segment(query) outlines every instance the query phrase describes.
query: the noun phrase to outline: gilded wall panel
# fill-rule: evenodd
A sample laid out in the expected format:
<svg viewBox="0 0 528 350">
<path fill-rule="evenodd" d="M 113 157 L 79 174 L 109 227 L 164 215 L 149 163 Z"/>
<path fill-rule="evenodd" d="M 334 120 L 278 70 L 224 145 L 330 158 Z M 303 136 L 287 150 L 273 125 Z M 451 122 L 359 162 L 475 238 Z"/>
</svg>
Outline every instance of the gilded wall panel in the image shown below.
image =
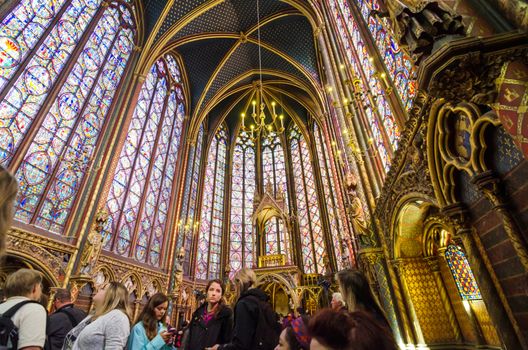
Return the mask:
<svg viewBox="0 0 528 350">
<path fill-rule="evenodd" d="M 106 256 L 101 256 L 98 263 L 96 270 L 98 270 L 103 266 L 111 270 L 117 281 L 123 282 L 129 291 L 136 291 L 136 296 L 139 298 L 143 297 L 147 292 L 150 294 L 160 291 L 166 293 L 168 286 L 168 273 L 153 270 L 140 266 L 124 262 L 117 259 Z"/>
<path fill-rule="evenodd" d="M 435 281 L 434 276 L 430 270 L 427 262 L 421 259 L 405 260 L 404 276 L 421 329 L 426 343 L 430 344 L 449 343 L 454 341 L 455 336 L 451 327 Z"/>
</svg>

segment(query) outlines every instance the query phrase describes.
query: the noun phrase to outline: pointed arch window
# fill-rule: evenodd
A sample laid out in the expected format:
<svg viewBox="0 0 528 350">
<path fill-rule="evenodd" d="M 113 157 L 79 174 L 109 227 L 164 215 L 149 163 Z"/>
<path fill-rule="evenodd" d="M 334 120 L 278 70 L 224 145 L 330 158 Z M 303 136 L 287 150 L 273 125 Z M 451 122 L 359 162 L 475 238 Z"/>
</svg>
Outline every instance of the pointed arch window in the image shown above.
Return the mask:
<svg viewBox="0 0 528 350">
<path fill-rule="evenodd" d="M 340 210 L 344 210 L 338 206 L 337 194 L 341 190 L 337 187 L 333 177 L 330 163 L 331 159 L 328 158 L 328 152 L 322 130 L 315 123 L 314 128 L 314 136 L 319 166 L 320 169 L 324 195 L 323 194 L 324 201 L 328 215 L 328 219 L 330 226 L 330 230 L 333 241 L 335 255 L 339 270 L 343 268 L 343 264 L 340 239 L 344 234 L 345 238 L 350 236 L 348 225 L 341 219 Z"/>
<path fill-rule="evenodd" d="M 198 279 L 211 279 L 220 277 L 220 261 L 222 230 L 224 218 L 224 197 L 227 150 L 227 144 L 228 134 L 226 125 L 222 124 L 212 139 L 211 144 L 209 148 L 204 181 L 204 190 L 202 202 L 197 254 L 195 276 Z"/>
<path fill-rule="evenodd" d="M 304 273 L 324 273 L 324 257 L 326 250 L 323 236 L 323 232 L 317 192 L 309 147 L 306 141 L 296 125 L 289 129 L 289 138 L 290 142 L 292 163 L 297 209 L 297 216 L 300 233 L 301 247 L 301 251 L 304 264 Z"/>
<path fill-rule="evenodd" d="M 121 153 L 109 192 L 106 207 L 110 216 L 105 231 L 105 248 L 114 251 L 120 255 L 130 257 L 156 266 L 160 264 L 163 245 L 169 229 L 168 215 L 173 194 L 175 173 L 185 108 L 182 99 L 182 87 L 175 72 L 180 71 L 173 57 L 167 55 L 156 62 L 149 71 L 140 93 Z"/>
<path fill-rule="evenodd" d="M 246 132 L 240 132 L 235 145 L 232 164 L 233 164 L 231 188 L 230 239 L 229 257 L 230 267 L 230 277 L 232 278 L 235 273 L 243 267 L 252 267 L 255 246 L 252 219 L 254 194 L 256 189 L 255 170 L 255 145 Z"/>
<path fill-rule="evenodd" d="M 284 152 L 279 135 L 272 135 L 262 141 L 262 160 L 263 186 L 265 189 L 268 185 L 272 185 L 273 193 L 276 197 L 279 193 L 284 197 L 285 203 L 285 211 L 288 212 L 289 201 L 288 197 L 287 186 L 286 168 Z M 287 233 L 285 229 L 284 224 L 279 218 L 272 218 L 266 224 L 265 230 L 266 234 L 265 255 L 278 254 L 284 254 L 288 261 L 291 255 Z"/>
<path fill-rule="evenodd" d="M 0 164 L 14 170 L 19 184 L 19 195 L 17 200 L 15 217 L 19 221 L 37 226 L 55 233 L 63 233 L 71 210 L 77 200 L 78 193 L 87 175 L 94 169 L 93 158 L 101 140 L 100 136 L 105 127 L 109 112 L 134 45 L 136 31 L 131 12 L 132 6 L 121 2 L 112 2 L 107 6 L 102 6 L 102 0 L 22 1 L 0 22 Z"/>
<path fill-rule="evenodd" d="M 187 165 L 187 169 L 181 213 L 182 213 L 177 227 L 177 249 L 183 246 L 185 253 L 183 268 L 184 274 L 188 276 L 191 256 L 191 249 L 199 223 L 197 219 L 196 214 L 198 204 L 197 200 L 200 170 L 201 168 L 203 137 L 204 139 L 204 129 L 203 124 L 200 127 L 196 143 L 190 149 Z"/>
<path fill-rule="evenodd" d="M 445 253 L 445 257 L 457 287 L 462 300 L 475 300 L 482 299 L 480 291 L 468 261 L 465 254 L 459 246 L 452 244 L 447 247 Z"/>
</svg>

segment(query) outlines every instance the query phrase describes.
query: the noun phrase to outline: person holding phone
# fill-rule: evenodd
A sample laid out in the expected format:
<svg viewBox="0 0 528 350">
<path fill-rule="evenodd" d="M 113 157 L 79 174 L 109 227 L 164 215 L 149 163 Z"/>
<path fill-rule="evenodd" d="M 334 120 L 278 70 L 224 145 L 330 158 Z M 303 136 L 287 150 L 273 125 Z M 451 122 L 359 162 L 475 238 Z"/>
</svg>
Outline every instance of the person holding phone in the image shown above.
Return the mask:
<svg viewBox="0 0 528 350">
<path fill-rule="evenodd" d="M 201 350 L 219 343 L 224 343 L 230 341 L 233 325 L 233 314 L 231 309 L 225 304 L 224 297 L 225 288 L 223 282 L 217 278 L 208 282 L 206 289 L 206 302 L 197 309 L 193 314 L 191 322 L 189 326 L 189 332 L 188 339 L 185 345 L 185 350 Z"/>
<path fill-rule="evenodd" d="M 172 345 L 176 329 L 169 326 L 165 323 L 168 306 L 168 297 L 162 293 L 157 293 L 152 296 L 141 312 L 136 323 L 133 328 L 130 335 L 127 348 L 130 350 L 170 350 L 175 349 Z"/>
</svg>

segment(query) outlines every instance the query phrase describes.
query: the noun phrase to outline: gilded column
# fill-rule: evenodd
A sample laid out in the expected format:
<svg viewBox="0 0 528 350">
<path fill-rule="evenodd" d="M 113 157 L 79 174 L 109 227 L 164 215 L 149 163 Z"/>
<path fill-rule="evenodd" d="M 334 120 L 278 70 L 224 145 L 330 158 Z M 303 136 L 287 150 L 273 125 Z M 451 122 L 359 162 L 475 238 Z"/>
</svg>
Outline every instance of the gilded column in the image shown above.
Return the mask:
<svg viewBox="0 0 528 350">
<path fill-rule="evenodd" d="M 380 300 L 387 314 L 390 323 L 398 343 L 411 343 L 412 341 L 408 335 L 412 333 L 412 331 L 404 310 L 397 309 L 403 317 L 399 318 L 403 321 L 398 323 L 398 316 L 396 312 L 394 299 L 396 299 L 396 307 L 400 308 L 402 304 L 401 294 L 398 289 L 399 300 L 395 297 L 396 293 L 391 293 L 391 289 L 387 277 L 387 267 L 384 263 L 383 258 L 383 254 L 380 248 L 374 248 L 372 249 L 364 249 L 361 254 L 361 258 L 368 269 L 372 279 L 376 281 L 376 286 L 379 292 Z M 403 333 L 405 335 L 405 339 L 401 338 Z"/>
<path fill-rule="evenodd" d="M 359 143 L 361 147 L 362 142 L 358 140 L 354 126 L 348 128 L 343 109 L 334 109 L 343 130 L 344 128 L 347 132 L 340 135 L 349 147 L 345 147 L 345 153 L 348 159 L 353 159 L 352 163 L 357 167 L 357 171 L 361 178 L 363 193 L 365 194 L 370 211 L 374 208 L 374 197 L 371 189 L 377 189 L 377 184 L 371 182 L 361 156 L 357 157 L 351 150 L 350 145 Z M 330 84 L 336 88 L 340 87 L 337 82 L 334 76 L 334 72 L 335 68 L 332 67 L 330 53 L 331 55 L 331 50 L 327 46 L 327 40 L 330 46 L 331 42 L 324 28 L 321 28 L 316 36 L 320 45 L 325 68 L 326 67 L 327 78 Z M 339 94 L 332 89 L 329 93 L 333 93 L 333 97 L 334 101 L 340 101 Z"/>
</svg>

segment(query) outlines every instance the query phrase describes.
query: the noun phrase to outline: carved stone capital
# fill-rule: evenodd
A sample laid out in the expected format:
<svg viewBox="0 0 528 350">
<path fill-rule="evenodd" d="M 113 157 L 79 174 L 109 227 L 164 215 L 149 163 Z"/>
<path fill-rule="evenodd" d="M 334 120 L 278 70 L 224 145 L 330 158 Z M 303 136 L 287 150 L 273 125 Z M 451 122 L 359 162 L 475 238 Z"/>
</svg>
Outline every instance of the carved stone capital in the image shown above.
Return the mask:
<svg viewBox="0 0 528 350">
<path fill-rule="evenodd" d="M 430 257 L 426 257 L 425 260 L 428 264 L 432 272 L 439 272 L 440 270 L 439 260 L 437 256 L 432 256 Z"/>
<path fill-rule="evenodd" d="M 381 249 L 379 248 L 367 248 L 366 249 L 362 249 L 359 253 L 360 259 L 369 265 L 374 265 L 382 261 L 383 257 L 383 253 Z"/>
<path fill-rule="evenodd" d="M 495 176 L 491 171 L 486 171 L 476 175 L 471 178 L 471 182 L 475 184 L 478 188 L 488 199 L 494 207 L 502 207 L 505 205 L 503 200 L 500 194 L 500 190 L 499 185 L 500 179 Z"/>
</svg>

